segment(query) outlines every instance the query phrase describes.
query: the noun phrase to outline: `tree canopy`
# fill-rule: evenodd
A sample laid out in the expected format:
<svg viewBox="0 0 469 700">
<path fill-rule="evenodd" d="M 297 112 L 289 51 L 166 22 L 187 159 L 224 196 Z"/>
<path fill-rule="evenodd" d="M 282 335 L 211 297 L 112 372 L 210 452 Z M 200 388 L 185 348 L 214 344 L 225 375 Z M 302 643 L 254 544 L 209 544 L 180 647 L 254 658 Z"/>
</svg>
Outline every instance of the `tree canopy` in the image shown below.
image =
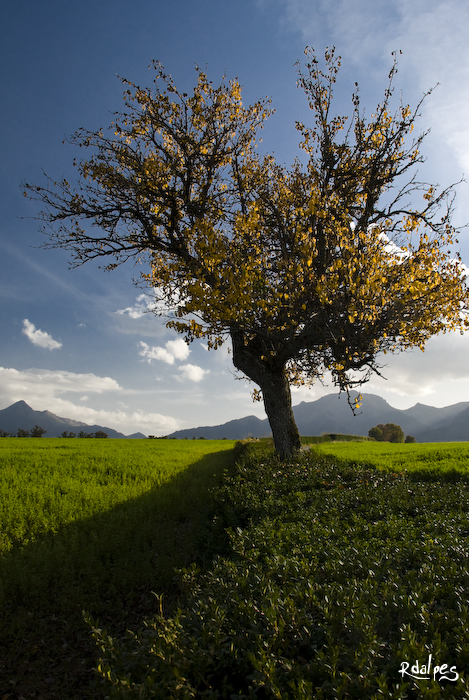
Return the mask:
<svg viewBox="0 0 469 700">
<path fill-rule="evenodd" d="M 404 432 L 400 426 L 392 423 L 388 423 L 386 424 L 380 424 L 370 429 L 368 434 L 370 438 L 373 438 L 377 441 L 382 441 L 396 443 L 404 443 Z"/>
<path fill-rule="evenodd" d="M 298 66 L 298 86 L 304 90 L 310 107 L 311 124 L 296 123 L 302 155 L 289 167 L 258 151 L 259 133 L 272 111 L 268 99 L 243 107 L 240 82 L 223 80 L 216 88 L 200 68 L 192 95 L 181 92 L 157 61 L 153 87 L 143 89 L 125 80 L 124 106 L 109 129 L 93 132 L 81 128 L 70 141 L 91 152 L 90 158 L 77 161 L 78 183 L 49 180 L 46 186 L 25 184 L 25 193 L 45 206 L 40 216 L 50 239 L 46 246 L 71 250 L 73 267 L 102 257 L 108 270 L 132 258 L 148 265 L 140 280 L 155 296 L 154 310 L 189 341 L 204 337 L 212 349 L 231 337 L 234 365 L 259 387 L 279 454 L 288 455 L 301 446 L 291 407 L 290 384 L 313 384 L 328 372 L 341 391 L 360 385 L 381 369 L 379 355 L 423 346 L 434 334 L 467 327 L 468 291 L 460 258 L 451 249 L 457 233 L 452 224 L 454 185 L 444 189 L 419 181 L 416 166 L 424 161 L 420 151 L 426 133 L 411 135 L 422 101 L 414 109 L 401 101 L 392 110 L 395 60 L 381 102 L 368 120 L 362 110 L 358 87 L 352 97 L 353 107 L 350 116 L 337 116 L 332 112 L 333 90 L 341 62 L 329 48 L 322 66 L 314 51 L 307 48 L 305 67 Z"/>
</svg>

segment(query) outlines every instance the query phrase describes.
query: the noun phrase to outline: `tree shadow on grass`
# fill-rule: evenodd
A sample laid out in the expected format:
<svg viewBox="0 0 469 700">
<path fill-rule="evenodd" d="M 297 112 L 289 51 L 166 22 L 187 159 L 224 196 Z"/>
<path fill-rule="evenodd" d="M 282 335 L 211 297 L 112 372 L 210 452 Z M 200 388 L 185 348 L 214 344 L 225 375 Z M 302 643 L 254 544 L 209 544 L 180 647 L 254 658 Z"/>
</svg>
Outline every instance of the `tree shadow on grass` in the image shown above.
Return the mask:
<svg viewBox="0 0 469 700">
<path fill-rule="evenodd" d="M 194 561 L 201 567 L 209 563 L 222 545 L 222 539 L 212 538 L 208 524 L 215 513 L 215 500 L 211 489 L 220 483 L 224 472 L 233 465 L 233 451 L 219 451 L 205 456 L 168 482 L 136 498 L 119 504 L 110 510 L 62 527 L 57 533 L 49 534 L 19 550 L 7 553 L 0 560 L 0 699 L 11 700 L 25 698 L 75 700 L 106 697 L 106 693 L 92 668 L 96 664 L 97 650 L 82 616 L 84 609 L 116 635 L 140 626 L 143 618 L 157 612 L 159 606 L 154 594 L 163 594 L 167 610 L 176 604 L 177 588 L 174 583 L 174 569 L 187 566 Z"/>
</svg>

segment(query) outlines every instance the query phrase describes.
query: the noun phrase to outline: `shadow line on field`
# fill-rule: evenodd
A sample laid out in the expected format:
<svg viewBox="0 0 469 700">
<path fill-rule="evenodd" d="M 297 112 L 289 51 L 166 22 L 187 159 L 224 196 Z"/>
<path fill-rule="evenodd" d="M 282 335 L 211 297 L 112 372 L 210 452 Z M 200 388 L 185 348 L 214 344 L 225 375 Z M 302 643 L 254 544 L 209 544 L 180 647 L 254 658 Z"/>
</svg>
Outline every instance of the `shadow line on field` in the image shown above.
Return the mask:
<svg viewBox="0 0 469 700">
<path fill-rule="evenodd" d="M 186 567 L 194 561 L 200 565 L 208 564 L 222 544 L 222 539 L 212 540 L 206 525 L 216 512 L 212 487 L 220 483 L 223 473 L 233 465 L 233 450 L 224 450 L 206 455 L 167 482 L 137 497 L 118 504 L 107 511 L 63 526 L 55 534 L 48 534 L 18 550 L 7 553 L 0 560 L 0 695 L 7 694 L 12 699 L 37 693 L 38 697 L 79 699 L 105 697 L 97 692 L 91 667 L 96 663 L 96 650 L 89 631 L 82 618 L 82 609 L 86 610 L 115 634 L 140 626 L 143 618 L 157 612 L 158 602 L 152 592 L 164 594 L 168 609 L 176 603 L 177 587 L 173 584 L 174 568 Z"/>
</svg>

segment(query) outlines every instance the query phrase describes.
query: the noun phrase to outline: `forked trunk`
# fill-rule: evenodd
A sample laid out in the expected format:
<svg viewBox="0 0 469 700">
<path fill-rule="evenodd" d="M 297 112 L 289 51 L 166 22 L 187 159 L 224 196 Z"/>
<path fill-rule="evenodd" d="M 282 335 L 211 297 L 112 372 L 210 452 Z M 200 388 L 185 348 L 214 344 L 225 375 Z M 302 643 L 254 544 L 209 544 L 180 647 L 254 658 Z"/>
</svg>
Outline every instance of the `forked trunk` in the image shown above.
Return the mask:
<svg viewBox="0 0 469 700">
<path fill-rule="evenodd" d="M 295 421 L 291 403 L 291 394 L 285 366 L 280 363 L 276 366 L 268 365 L 259 358 L 260 352 L 253 344 L 245 343 L 243 332 L 232 329 L 233 364 L 260 387 L 263 396 L 265 408 L 272 432 L 275 448 L 281 459 L 286 458 L 298 452 L 301 446 L 299 433 Z"/>
</svg>

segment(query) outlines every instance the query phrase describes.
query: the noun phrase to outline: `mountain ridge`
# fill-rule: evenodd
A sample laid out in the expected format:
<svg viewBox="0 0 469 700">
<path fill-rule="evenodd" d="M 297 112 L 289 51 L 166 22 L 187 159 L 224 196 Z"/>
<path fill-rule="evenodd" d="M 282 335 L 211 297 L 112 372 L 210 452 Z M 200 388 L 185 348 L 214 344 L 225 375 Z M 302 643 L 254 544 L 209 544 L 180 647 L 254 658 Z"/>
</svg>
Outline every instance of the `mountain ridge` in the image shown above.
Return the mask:
<svg viewBox="0 0 469 700">
<path fill-rule="evenodd" d="M 382 397 L 372 394 L 362 394 L 363 401 L 360 410 L 354 415 L 344 394 L 333 393 L 311 402 L 304 401 L 292 407 L 300 435 L 305 436 L 320 435 L 324 433 L 349 434 L 367 436 L 370 428 L 380 423 L 394 423 L 400 425 L 406 435 L 412 435 L 420 442 L 469 441 L 469 402 L 462 402 L 441 408 L 433 407 L 418 403 L 409 409 L 395 409 Z M 202 437 L 208 439 L 243 439 L 249 437 L 265 437 L 272 434 L 267 419 L 262 420 L 254 416 L 248 416 L 215 426 L 202 426 L 176 431 L 167 437 L 181 439 L 195 437 Z M 359 392 L 350 392 L 352 400 Z"/>
<path fill-rule="evenodd" d="M 332 393 L 311 402 L 303 401 L 293 407 L 296 422 L 301 436 L 320 435 L 324 433 L 349 434 L 367 436 L 370 428 L 380 423 L 395 423 L 401 426 L 405 434 L 414 436 L 418 442 L 469 441 L 469 400 L 441 408 L 419 403 L 408 409 L 395 409 L 382 397 L 372 394 L 362 394 L 362 406 L 354 416 L 345 395 Z M 25 401 L 21 400 L 0 411 L 0 430 L 16 434 L 20 428 L 30 431 L 36 424 L 47 431 L 46 437 L 58 437 L 65 431 L 77 432 L 81 430 L 88 432 L 104 431 L 111 438 L 141 439 L 147 437 L 140 432 L 127 436 L 111 428 L 86 423 L 58 416 L 49 411 L 35 411 Z M 168 438 L 242 439 L 248 437 L 266 437 L 272 434 L 268 420 L 250 415 L 215 426 L 201 426 L 173 432 Z M 352 400 L 359 392 L 351 392 Z"/>
<path fill-rule="evenodd" d="M 127 436 L 111 428 L 105 427 L 98 425 L 91 425 L 78 421 L 58 416 L 47 410 L 43 411 L 37 411 L 31 408 L 24 400 L 21 400 L 0 411 L 0 430 L 15 434 L 16 435 L 19 429 L 30 430 L 36 425 L 38 425 L 45 430 L 47 437 L 60 437 L 64 431 L 71 432 L 75 432 L 75 429 L 82 429 L 86 432 L 92 432 L 103 431 L 111 438 L 141 439 L 147 437 L 141 433 L 137 433 Z"/>
</svg>

